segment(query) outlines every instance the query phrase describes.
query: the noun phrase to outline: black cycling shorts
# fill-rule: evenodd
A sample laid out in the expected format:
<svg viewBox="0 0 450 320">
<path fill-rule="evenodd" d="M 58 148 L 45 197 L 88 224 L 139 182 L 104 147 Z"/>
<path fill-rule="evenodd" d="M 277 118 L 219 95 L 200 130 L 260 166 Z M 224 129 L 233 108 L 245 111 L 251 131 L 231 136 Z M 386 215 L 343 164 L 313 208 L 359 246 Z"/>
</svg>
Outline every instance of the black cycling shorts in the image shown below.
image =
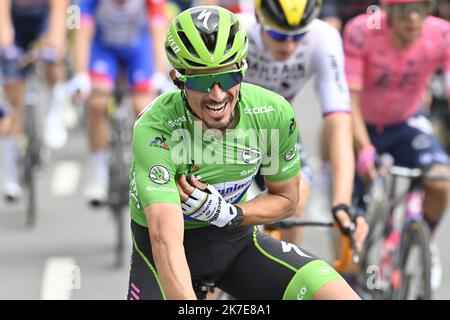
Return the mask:
<svg viewBox="0 0 450 320">
<path fill-rule="evenodd" d="M 343 278 L 330 266 L 307 251 L 292 244 L 280 241 L 259 232 L 256 227 L 242 227 L 231 229 L 212 226 L 202 228 L 185 230 L 184 239 L 185 251 L 193 283 L 200 281 L 213 281 L 216 286 L 237 299 L 268 299 L 272 300 L 291 299 L 311 299 L 319 288 L 330 282 Z M 164 291 L 158 277 L 152 255 L 148 229 L 132 221 L 131 225 L 133 240 L 133 247 L 128 294 L 127 299 L 131 300 L 152 299 L 166 299 Z"/>
</svg>

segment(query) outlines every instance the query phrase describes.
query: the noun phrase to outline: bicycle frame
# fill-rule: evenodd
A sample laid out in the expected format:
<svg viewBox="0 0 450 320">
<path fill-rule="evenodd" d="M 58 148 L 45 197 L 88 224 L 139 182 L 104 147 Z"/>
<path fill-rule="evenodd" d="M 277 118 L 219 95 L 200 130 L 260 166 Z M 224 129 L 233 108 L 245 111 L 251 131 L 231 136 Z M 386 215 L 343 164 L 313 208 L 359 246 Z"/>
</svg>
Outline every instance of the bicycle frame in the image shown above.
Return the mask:
<svg viewBox="0 0 450 320">
<path fill-rule="evenodd" d="M 23 173 L 23 181 L 27 191 L 27 204 L 26 225 L 30 228 L 34 227 L 36 222 L 37 206 L 36 201 L 37 197 L 36 194 L 37 190 L 36 185 L 36 171 L 41 161 L 40 156 L 41 140 L 40 135 L 40 131 L 38 127 L 38 112 L 37 107 L 39 103 L 37 66 L 38 59 L 32 51 L 25 66 L 26 70 L 26 87 L 25 106 L 26 110 L 25 125 L 24 129 L 27 139 L 25 151 Z"/>
<path fill-rule="evenodd" d="M 422 206 L 423 202 L 423 191 L 422 187 L 423 173 L 422 169 L 412 169 L 395 166 L 392 166 L 389 170 L 389 174 L 393 179 L 389 190 L 388 197 L 390 200 L 388 206 L 388 214 L 387 219 L 392 220 L 395 210 L 401 203 L 405 203 L 407 209 L 403 212 L 403 216 L 401 220 L 403 225 L 407 222 L 414 220 L 419 221 L 423 220 Z M 408 189 L 405 193 L 396 196 L 396 191 L 398 182 L 398 178 L 405 178 L 410 179 L 410 183 Z M 387 221 L 385 232 L 388 232 L 390 221 Z"/>
<path fill-rule="evenodd" d="M 351 230 L 349 235 L 342 236 L 341 247 L 341 257 L 333 263 L 333 267 L 339 272 L 344 272 L 348 270 L 353 263 L 358 264 L 360 259 L 357 251 L 355 243 L 352 236 L 354 230 Z M 336 222 L 304 221 L 306 220 L 292 219 L 285 219 L 269 225 L 265 225 L 265 233 L 277 239 L 280 239 L 279 229 L 286 229 L 294 227 L 305 227 L 309 226 L 316 227 L 339 228 Z"/>
<path fill-rule="evenodd" d="M 383 274 L 383 279 L 390 281 L 384 287 L 380 287 L 382 298 L 397 299 L 402 298 L 408 293 L 409 287 L 409 283 L 403 283 L 411 276 L 403 269 L 406 265 L 411 246 L 417 245 L 420 250 L 423 266 L 422 281 L 424 298 L 431 298 L 431 293 L 429 286 L 430 260 L 428 242 L 428 225 L 424 222 L 423 215 L 423 209 L 424 191 L 422 185 L 425 180 L 431 180 L 448 181 L 450 177 L 444 176 L 430 176 L 427 170 L 416 168 L 411 169 L 397 166 L 390 166 L 386 168 L 388 175 L 392 180 L 385 192 L 387 203 L 383 211 L 387 213 L 382 221 L 383 229 L 383 235 L 379 243 L 389 237 L 395 229 L 400 235 L 399 241 L 391 260 L 388 264 L 388 275 Z M 401 178 L 409 180 L 409 184 L 405 191 L 397 192 L 398 186 L 398 180 Z M 366 255 L 369 255 L 372 249 L 373 243 L 370 243 L 366 248 Z M 378 264 L 386 257 L 382 256 L 378 258 Z M 404 203 L 404 210 L 397 212 L 401 207 Z M 370 228 L 377 227 L 370 224 Z M 370 241 L 376 241 L 374 238 Z M 385 287 L 389 284 L 389 288 Z"/>
<path fill-rule="evenodd" d="M 116 252 L 116 259 L 115 266 L 120 268 L 123 264 L 123 260 L 125 241 L 125 224 L 123 220 L 123 210 L 128 207 L 129 201 L 129 177 L 128 175 L 131 163 L 131 141 L 132 129 L 131 122 L 127 113 L 130 109 L 128 105 L 124 103 L 124 96 L 126 93 L 120 84 L 115 92 L 108 109 L 108 114 L 111 127 L 109 174 L 108 206 L 113 216 L 116 226 L 117 234 L 115 250 Z"/>
</svg>

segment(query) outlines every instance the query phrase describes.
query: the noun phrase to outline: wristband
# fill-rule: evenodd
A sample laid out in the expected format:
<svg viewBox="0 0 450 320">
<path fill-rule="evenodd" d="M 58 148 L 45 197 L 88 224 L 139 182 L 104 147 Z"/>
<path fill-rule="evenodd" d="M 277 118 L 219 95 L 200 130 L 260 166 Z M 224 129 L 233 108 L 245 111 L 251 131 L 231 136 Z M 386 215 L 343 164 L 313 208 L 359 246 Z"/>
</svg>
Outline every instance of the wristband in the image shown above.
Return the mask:
<svg viewBox="0 0 450 320">
<path fill-rule="evenodd" d="M 373 145 L 369 145 L 360 150 L 357 157 L 356 169 L 357 173 L 359 176 L 363 176 L 367 173 L 369 169 L 374 167 L 374 165 L 376 157 L 376 150 L 374 146 Z"/>
</svg>

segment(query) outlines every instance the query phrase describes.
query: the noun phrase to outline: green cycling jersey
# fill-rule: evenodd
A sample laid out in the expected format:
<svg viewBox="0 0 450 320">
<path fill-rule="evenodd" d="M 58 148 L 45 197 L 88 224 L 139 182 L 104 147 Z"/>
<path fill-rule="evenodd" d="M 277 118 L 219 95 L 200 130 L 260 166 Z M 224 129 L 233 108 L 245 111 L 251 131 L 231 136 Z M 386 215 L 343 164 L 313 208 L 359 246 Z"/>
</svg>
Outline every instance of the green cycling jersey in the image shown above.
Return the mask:
<svg viewBox="0 0 450 320">
<path fill-rule="evenodd" d="M 246 201 L 246 193 L 259 169 L 269 182 L 283 182 L 295 176 L 300 170 L 300 158 L 296 143 L 298 130 L 292 106 L 284 98 L 275 93 L 254 85 L 242 83 L 240 92 L 241 97 L 236 107 L 237 123 L 234 128 L 220 134 L 215 130 L 202 130 L 201 122 L 196 120 L 187 108 L 180 91 L 174 91 L 161 95 L 143 111 L 137 120 L 134 127 L 132 147 L 134 156 L 130 172 L 130 202 L 132 219 L 141 226 L 148 227 L 143 208 L 154 203 L 167 203 L 180 204 L 179 193 L 175 182 L 180 174 L 189 175 L 193 174 L 202 182 L 214 185 L 227 202 L 235 204 Z M 209 225 L 209 223 L 184 216 L 185 229 L 191 229 Z"/>
</svg>

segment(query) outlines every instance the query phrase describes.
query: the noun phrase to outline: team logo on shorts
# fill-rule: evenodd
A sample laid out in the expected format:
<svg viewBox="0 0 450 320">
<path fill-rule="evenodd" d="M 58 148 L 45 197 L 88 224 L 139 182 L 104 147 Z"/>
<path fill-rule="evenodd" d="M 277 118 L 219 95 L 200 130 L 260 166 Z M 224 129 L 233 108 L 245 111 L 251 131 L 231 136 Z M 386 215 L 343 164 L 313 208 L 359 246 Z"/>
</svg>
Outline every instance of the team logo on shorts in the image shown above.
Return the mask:
<svg viewBox="0 0 450 320">
<path fill-rule="evenodd" d="M 290 149 L 289 149 L 285 156 L 285 160 L 288 161 L 292 160 L 295 156 L 297 151 L 297 145 L 295 145 Z"/>
<path fill-rule="evenodd" d="M 319 274 L 326 275 L 331 273 L 332 271 L 330 267 L 325 266 L 321 266 L 317 271 Z"/>
<path fill-rule="evenodd" d="M 242 152 L 242 158 L 245 164 L 249 164 L 251 165 L 260 163 L 262 157 L 262 153 L 259 150 L 252 148 L 248 149 L 247 149 Z"/>
<path fill-rule="evenodd" d="M 163 166 L 159 165 L 156 165 L 152 166 L 149 172 L 149 177 L 154 183 L 159 184 L 166 184 L 170 179 L 170 175 L 168 169 Z"/>
</svg>

